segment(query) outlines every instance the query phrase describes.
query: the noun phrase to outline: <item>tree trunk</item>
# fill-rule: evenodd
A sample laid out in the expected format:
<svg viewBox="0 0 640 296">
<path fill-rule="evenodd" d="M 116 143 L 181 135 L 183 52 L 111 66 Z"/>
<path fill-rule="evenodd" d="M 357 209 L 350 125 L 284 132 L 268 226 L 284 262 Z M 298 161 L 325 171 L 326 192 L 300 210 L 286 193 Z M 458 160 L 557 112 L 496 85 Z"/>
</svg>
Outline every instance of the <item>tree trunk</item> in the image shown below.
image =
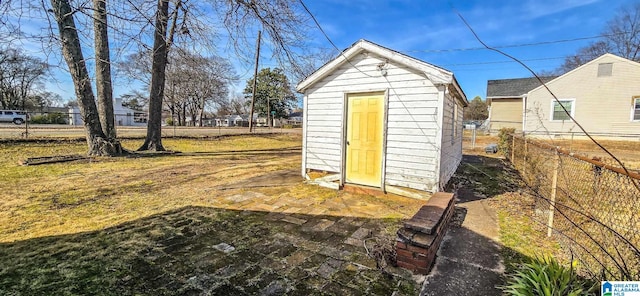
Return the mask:
<svg viewBox="0 0 640 296">
<path fill-rule="evenodd" d="M 137 150 L 144 150 L 163 151 L 165 150 L 162 144 L 161 131 L 162 104 L 164 95 L 165 73 L 167 61 L 167 44 L 166 35 L 168 23 L 168 14 L 169 0 L 158 0 L 154 39 L 152 66 L 152 72 L 149 101 L 149 113 L 147 127 L 147 134 L 144 144 Z"/>
<path fill-rule="evenodd" d="M 104 134 L 110 139 L 116 139 L 116 131 L 114 121 L 114 113 L 111 76 L 110 61 L 110 54 L 107 29 L 106 0 L 93 0 L 94 12 L 94 26 L 96 65 L 96 82 L 98 107 L 98 111 L 100 115 L 100 120 Z"/>
<path fill-rule="evenodd" d="M 59 30 L 63 56 L 69 68 L 82 117 L 87 135 L 87 141 L 89 149 L 88 154 L 98 156 L 110 156 L 122 154 L 123 150 L 117 140 L 109 141 L 105 136 L 102 129 L 91 85 L 91 81 L 89 77 L 82 51 L 69 1 L 70 0 L 51 0 L 53 10 Z"/>
</svg>

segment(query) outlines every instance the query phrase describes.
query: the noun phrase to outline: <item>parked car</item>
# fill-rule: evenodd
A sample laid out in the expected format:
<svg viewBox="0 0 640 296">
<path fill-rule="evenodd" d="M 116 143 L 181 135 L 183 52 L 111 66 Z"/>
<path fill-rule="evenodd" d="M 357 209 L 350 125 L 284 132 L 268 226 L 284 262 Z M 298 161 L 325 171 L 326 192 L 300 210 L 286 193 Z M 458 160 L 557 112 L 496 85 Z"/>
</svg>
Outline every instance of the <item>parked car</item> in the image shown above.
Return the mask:
<svg viewBox="0 0 640 296">
<path fill-rule="evenodd" d="M 27 114 L 25 111 L 13 110 L 0 110 L 0 122 L 12 122 L 17 125 L 23 124 L 27 119 Z"/>
</svg>

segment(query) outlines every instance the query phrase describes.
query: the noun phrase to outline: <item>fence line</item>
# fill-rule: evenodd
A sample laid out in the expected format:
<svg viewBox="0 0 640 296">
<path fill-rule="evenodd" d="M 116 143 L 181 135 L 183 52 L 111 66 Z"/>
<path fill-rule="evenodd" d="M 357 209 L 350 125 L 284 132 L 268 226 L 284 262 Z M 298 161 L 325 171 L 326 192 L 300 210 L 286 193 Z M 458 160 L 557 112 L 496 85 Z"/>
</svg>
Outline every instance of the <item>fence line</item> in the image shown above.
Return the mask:
<svg viewBox="0 0 640 296">
<path fill-rule="evenodd" d="M 640 179 L 640 174 L 574 153 L 569 152 L 565 149 L 523 137 L 515 136 L 511 139 L 507 155 L 514 166 L 520 173 L 527 186 L 536 198 L 535 213 L 540 220 L 546 220 L 548 236 L 555 235 L 563 248 L 581 262 L 580 270 L 595 277 L 611 280 L 632 280 L 640 277 L 640 228 L 640 191 L 637 186 Z"/>
</svg>

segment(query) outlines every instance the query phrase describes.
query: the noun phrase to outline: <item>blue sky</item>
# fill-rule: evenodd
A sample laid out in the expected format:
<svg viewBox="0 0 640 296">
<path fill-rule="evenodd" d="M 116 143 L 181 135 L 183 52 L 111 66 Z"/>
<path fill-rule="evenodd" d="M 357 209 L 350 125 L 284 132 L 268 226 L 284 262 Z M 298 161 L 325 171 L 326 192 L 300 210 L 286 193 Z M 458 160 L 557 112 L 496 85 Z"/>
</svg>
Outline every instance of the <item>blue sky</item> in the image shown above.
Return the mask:
<svg viewBox="0 0 640 296">
<path fill-rule="evenodd" d="M 470 100 L 477 95 L 486 97 L 486 80 L 532 76 L 525 69 L 513 62 L 493 63 L 508 61 L 508 58 L 488 50 L 454 50 L 459 49 L 476 48 L 481 46 L 451 8 L 452 6 L 461 13 L 483 40 L 492 46 L 525 44 L 595 36 L 600 35 L 608 20 L 614 16 L 620 7 L 631 2 L 616 0 L 560 0 L 486 1 L 421 1 L 401 0 L 397 1 L 355 0 L 348 1 L 338 0 L 308 1 L 307 5 L 329 36 L 339 48 L 343 49 L 360 39 L 366 39 L 452 71 Z M 572 53 L 595 39 L 541 45 L 504 48 L 506 52 L 525 61 L 535 71 L 554 69 L 563 62 L 563 57 Z M 314 41 L 317 46 L 331 47 L 319 32 L 315 30 Z"/>
<path fill-rule="evenodd" d="M 589 37 L 600 35 L 606 24 L 622 6 L 631 2 L 619 0 L 574 0 L 468 1 L 356 0 L 306 0 L 306 4 L 334 43 L 341 51 L 360 39 L 365 39 L 452 71 L 470 100 L 477 95 L 485 97 L 487 80 L 524 77 L 531 76 L 524 68 L 497 53 L 484 49 L 473 49 L 481 46 L 468 29 L 453 11 L 452 6 L 461 13 L 484 41 L 492 46 L 517 45 Z M 573 53 L 595 39 L 505 48 L 506 52 L 526 62 L 535 71 L 554 69 L 562 63 L 564 57 Z M 73 88 L 67 72 L 55 72 L 55 81 L 48 83 L 47 88 L 62 95 L 64 102 L 74 97 Z M 241 80 L 233 88 L 233 92 L 241 92 L 254 71 L 249 60 L 232 61 Z M 317 48 L 333 48 L 316 27 L 312 28 L 308 43 Z M 141 86 L 134 83 L 116 82 L 114 92 L 117 97 Z M 260 62 L 262 67 L 277 66 L 276 61 L 270 60 L 269 53 L 264 53 Z M 233 52 L 217 52 L 220 56 L 233 58 Z M 60 58 L 48 56 L 56 61 Z"/>
</svg>

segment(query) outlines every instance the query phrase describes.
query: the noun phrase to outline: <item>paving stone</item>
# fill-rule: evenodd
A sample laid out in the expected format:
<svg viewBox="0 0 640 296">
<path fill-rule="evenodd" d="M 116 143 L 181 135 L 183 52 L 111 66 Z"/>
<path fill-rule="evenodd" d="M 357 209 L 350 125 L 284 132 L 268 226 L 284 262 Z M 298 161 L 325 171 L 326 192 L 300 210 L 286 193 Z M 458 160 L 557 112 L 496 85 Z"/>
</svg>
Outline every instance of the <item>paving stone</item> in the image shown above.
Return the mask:
<svg viewBox="0 0 640 296">
<path fill-rule="evenodd" d="M 332 258 L 329 258 L 326 262 L 332 267 L 337 269 L 341 267 L 343 263 L 343 261 Z"/>
<path fill-rule="evenodd" d="M 336 221 L 325 219 L 323 219 L 313 227 L 314 232 L 315 231 L 325 231 L 328 227 L 332 226 L 335 222 Z"/>
<path fill-rule="evenodd" d="M 290 272 L 286 274 L 286 276 L 289 280 L 296 281 L 304 279 L 308 277 L 310 273 L 310 272 L 307 271 L 301 268 L 296 266 Z"/>
<path fill-rule="evenodd" d="M 301 208 L 297 207 L 283 207 L 282 213 L 301 213 L 305 211 Z"/>
<path fill-rule="evenodd" d="M 281 219 L 281 220 L 286 222 L 298 225 L 301 225 L 307 222 L 307 220 L 303 219 L 296 218 L 291 216 L 286 216 Z"/>
<path fill-rule="evenodd" d="M 219 269 L 216 273 L 215 275 L 217 276 L 224 277 L 230 277 L 247 269 L 248 265 L 247 263 L 243 262 L 238 262 L 240 263 L 228 265 Z"/>
<path fill-rule="evenodd" d="M 285 215 L 281 213 L 275 212 L 271 212 L 264 216 L 264 219 L 267 221 L 277 221 L 282 219 Z"/>
<path fill-rule="evenodd" d="M 231 195 L 233 196 L 226 197 L 226 200 L 238 203 L 244 202 L 252 199 L 257 198 L 264 197 L 265 195 L 261 193 L 257 192 L 248 191 L 241 194 Z"/>
<path fill-rule="evenodd" d="M 346 244 L 354 246 L 359 246 L 357 247 L 363 246 L 363 240 L 354 238 L 353 237 L 349 237 L 343 242 Z"/>
<path fill-rule="evenodd" d="M 328 283 L 327 279 L 324 278 L 320 276 L 311 276 L 313 277 L 309 277 L 306 281 L 308 285 L 317 290 L 322 290 L 324 286 Z"/>
<path fill-rule="evenodd" d="M 220 286 L 212 291 L 211 295 L 237 295 L 239 296 L 244 295 L 248 295 L 241 290 L 231 285 L 227 284 L 224 285 Z"/>
<path fill-rule="evenodd" d="M 307 251 L 301 250 L 297 250 L 286 258 L 285 258 L 287 265 L 292 266 L 296 266 L 300 264 L 308 258 L 312 253 Z"/>
<path fill-rule="evenodd" d="M 334 282 L 330 282 L 324 287 L 323 292 L 329 295 L 344 296 L 354 296 L 363 295 L 363 292 L 360 291 L 340 284 L 341 283 Z M 381 295 L 392 295 L 390 294 L 378 294 Z"/>
<path fill-rule="evenodd" d="M 214 248 L 226 254 L 227 254 L 234 251 L 235 249 L 235 247 L 226 243 L 223 242 L 213 246 L 213 248 Z"/>
<path fill-rule="evenodd" d="M 353 238 L 357 239 L 362 240 L 370 236 L 371 234 L 371 230 L 367 228 L 361 227 L 362 228 L 358 228 L 351 236 Z"/>
<path fill-rule="evenodd" d="M 326 261 L 326 256 L 323 256 L 318 254 L 314 254 L 308 258 L 303 262 L 300 265 L 301 268 L 306 269 L 311 269 L 319 267 L 320 265 Z"/>
<path fill-rule="evenodd" d="M 318 253 L 329 257 L 338 258 L 342 258 L 350 252 L 342 250 L 341 250 L 328 246 L 323 246 L 318 252 Z"/>
<path fill-rule="evenodd" d="M 283 295 L 287 290 L 285 281 L 279 280 L 271 283 L 260 292 L 261 295 L 265 296 L 278 295 Z"/>
<path fill-rule="evenodd" d="M 261 263 L 259 263 L 261 267 L 268 268 L 274 271 L 278 271 L 286 269 L 287 265 L 286 264 L 282 259 L 276 258 L 265 257 L 264 259 L 259 262 Z"/>
<path fill-rule="evenodd" d="M 316 272 L 322 277 L 326 279 L 329 279 L 337 270 L 336 268 L 331 266 L 328 262 L 324 262 L 324 263 L 320 265 Z"/>
</svg>

